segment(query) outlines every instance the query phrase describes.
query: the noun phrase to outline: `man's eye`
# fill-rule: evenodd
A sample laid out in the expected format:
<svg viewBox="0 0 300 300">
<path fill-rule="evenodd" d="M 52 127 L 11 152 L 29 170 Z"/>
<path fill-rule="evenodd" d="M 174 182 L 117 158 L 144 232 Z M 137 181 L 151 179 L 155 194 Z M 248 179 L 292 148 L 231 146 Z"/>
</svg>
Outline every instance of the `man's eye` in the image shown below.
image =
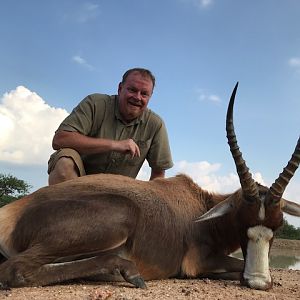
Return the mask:
<svg viewBox="0 0 300 300">
<path fill-rule="evenodd" d="M 130 88 L 129 86 L 128 91 L 131 92 L 135 92 L 135 89 L 134 88 Z"/>
</svg>

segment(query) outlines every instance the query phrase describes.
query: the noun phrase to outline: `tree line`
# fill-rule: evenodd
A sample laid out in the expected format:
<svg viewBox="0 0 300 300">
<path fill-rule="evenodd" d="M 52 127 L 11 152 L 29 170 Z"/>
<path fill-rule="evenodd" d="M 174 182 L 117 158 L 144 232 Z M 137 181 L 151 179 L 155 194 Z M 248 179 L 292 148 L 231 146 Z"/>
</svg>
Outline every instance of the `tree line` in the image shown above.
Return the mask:
<svg viewBox="0 0 300 300">
<path fill-rule="evenodd" d="M 284 217 L 283 224 L 275 233 L 275 237 L 280 238 L 287 239 L 300 240 L 300 227 L 298 227 L 298 228 L 288 223 L 286 219 Z"/>
<path fill-rule="evenodd" d="M 29 194 L 30 190 L 32 186 L 23 180 L 19 179 L 14 176 L 10 174 L 4 174 L 0 173 L 0 207 L 1 207 L 26 195 Z M 288 239 L 300 240 L 300 227 L 296 228 L 296 227 L 288 223 L 286 219 L 283 220 L 283 225 L 279 228 L 275 234 L 275 237 L 279 238 Z"/>
</svg>

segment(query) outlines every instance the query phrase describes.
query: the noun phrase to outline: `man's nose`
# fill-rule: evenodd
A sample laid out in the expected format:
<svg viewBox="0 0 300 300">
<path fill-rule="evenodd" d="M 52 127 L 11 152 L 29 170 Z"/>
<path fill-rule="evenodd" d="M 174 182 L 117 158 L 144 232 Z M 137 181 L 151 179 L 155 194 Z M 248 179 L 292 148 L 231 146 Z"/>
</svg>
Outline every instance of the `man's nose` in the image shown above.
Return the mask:
<svg viewBox="0 0 300 300">
<path fill-rule="evenodd" d="M 142 95 L 140 91 L 136 91 L 134 94 L 135 99 L 139 100 L 140 102 L 142 99 Z"/>
</svg>

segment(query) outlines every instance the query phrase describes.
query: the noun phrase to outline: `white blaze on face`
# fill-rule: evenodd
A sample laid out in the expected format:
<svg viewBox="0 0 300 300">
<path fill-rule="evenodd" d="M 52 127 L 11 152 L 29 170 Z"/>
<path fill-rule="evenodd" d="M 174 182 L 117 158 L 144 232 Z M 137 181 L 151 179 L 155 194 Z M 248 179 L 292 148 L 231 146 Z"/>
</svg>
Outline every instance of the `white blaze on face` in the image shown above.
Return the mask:
<svg viewBox="0 0 300 300">
<path fill-rule="evenodd" d="M 264 201 L 262 201 L 259 212 L 259 216 L 258 214 L 260 220 L 263 221 L 265 218 L 265 210 Z"/>
<path fill-rule="evenodd" d="M 243 276 L 250 288 L 266 290 L 270 286 L 271 282 L 271 278 L 269 270 L 269 259 L 268 255 L 269 251 L 269 243 L 273 236 L 272 230 L 261 225 L 249 228 L 247 234 L 249 239 L 247 247 L 247 254 L 244 273 Z"/>
</svg>

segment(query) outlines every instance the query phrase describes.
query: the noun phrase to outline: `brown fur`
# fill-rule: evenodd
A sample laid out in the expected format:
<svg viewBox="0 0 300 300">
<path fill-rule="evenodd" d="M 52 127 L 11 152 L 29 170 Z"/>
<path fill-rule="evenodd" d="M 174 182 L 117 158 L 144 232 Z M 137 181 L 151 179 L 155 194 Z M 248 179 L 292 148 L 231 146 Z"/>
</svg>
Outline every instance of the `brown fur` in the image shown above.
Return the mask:
<svg viewBox="0 0 300 300">
<path fill-rule="evenodd" d="M 106 274 L 114 274 L 117 269 L 124 279 L 140 287 L 144 287 L 141 275 L 145 280 L 178 277 L 195 277 L 216 272 L 235 275 L 242 271 L 243 263 L 227 256 L 240 246 L 240 224 L 245 224 L 245 228 L 253 223 L 257 223 L 257 218 L 250 220 L 248 215 L 249 207 L 241 211 L 242 191 L 227 195 L 212 194 L 202 189 L 187 176 L 181 175 L 166 179 L 156 179 L 149 182 L 141 181 L 118 175 L 99 175 L 86 176 L 59 184 L 43 188 L 24 198 L 0 209 L 1 231 L 1 249 L 6 249 L 7 261 L 0 265 L 0 282 L 9 286 L 42 285 L 80 277 L 95 276 Z M 228 198 L 234 207 L 231 213 L 218 218 L 195 224 L 194 220 Z M 67 264 L 48 265 L 59 262 L 70 262 Z M 251 209 L 258 210 L 252 204 Z"/>
</svg>

